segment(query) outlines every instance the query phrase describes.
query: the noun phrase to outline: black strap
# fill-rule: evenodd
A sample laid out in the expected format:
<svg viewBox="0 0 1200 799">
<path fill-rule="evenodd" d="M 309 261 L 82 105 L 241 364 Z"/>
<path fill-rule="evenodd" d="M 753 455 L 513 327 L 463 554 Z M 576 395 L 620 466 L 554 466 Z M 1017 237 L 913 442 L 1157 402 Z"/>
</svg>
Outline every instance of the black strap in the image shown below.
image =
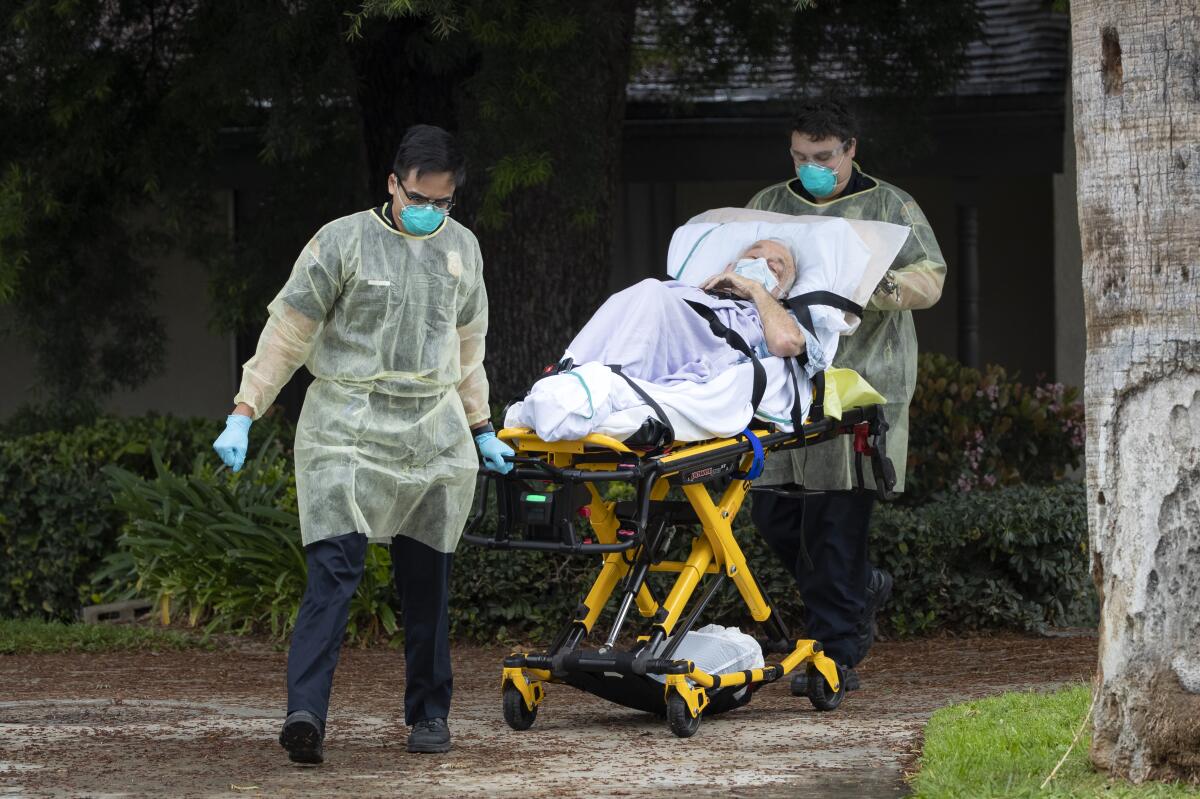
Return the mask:
<svg viewBox="0 0 1200 799">
<path fill-rule="evenodd" d="M 819 290 L 809 292 L 784 299 L 784 304 L 794 311 L 796 306 L 826 305 L 861 317 L 864 311 L 863 307 L 844 297 L 832 292 Z"/>
<path fill-rule="evenodd" d="M 823 409 L 826 383 L 824 371 L 818 371 L 812 378 L 814 392 L 814 396 L 812 404 L 810 408 L 809 417 L 812 422 L 816 422 L 821 421 L 824 417 Z"/>
<path fill-rule="evenodd" d="M 632 379 L 624 374 L 620 365 L 608 364 L 607 366 L 612 372 L 625 380 L 632 390 L 636 392 L 639 396 L 656 414 L 667 429 L 669 436 L 667 444 L 672 443 L 675 439 L 673 428 L 664 410 L 651 396 Z"/>
<path fill-rule="evenodd" d="M 812 320 L 810 306 L 815 305 L 826 305 L 861 317 L 863 310 L 861 306 L 837 294 L 827 291 L 813 291 L 787 298 L 781 302 L 795 315 L 799 324 L 816 339 L 815 326 Z M 814 397 L 809 416 L 811 421 L 816 422 L 824 418 L 823 408 L 825 393 L 825 372 L 821 371 L 813 375 Z M 793 409 L 793 426 L 798 430 L 795 420 L 800 399 L 796 390 L 796 405 Z M 796 358 L 796 367 L 801 367 L 800 358 Z M 795 379 L 793 374 L 793 381 L 795 389 Z"/>
<path fill-rule="evenodd" d="M 765 370 L 756 354 L 739 334 L 722 323 L 711 308 L 701 303 L 690 300 L 685 300 L 709 325 L 714 335 L 722 339 L 733 348 L 749 358 L 752 363 L 753 373 L 752 410 L 756 413 L 765 393 L 766 385 L 766 375 Z"/>
<path fill-rule="evenodd" d="M 802 401 L 797 373 L 803 367 L 798 357 L 787 358 L 785 366 L 788 370 L 793 389 L 793 405 L 790 412 L 794 433 L 799 436 L 802 444 L 806 441 L 803 434 L 804 420 L 802 409 Z"/>
<path fill-rule="evenodd" d="M 811 316 L 810 305 L 826 305 L 861 317 L 863 311 L 862 307 L 843 297 L 834 293 L 826 291 L 812 291 L 782 300 L 783 304 L 795 315 L 800 325 L 816 338 L 815 327 Z"/>
</svg>

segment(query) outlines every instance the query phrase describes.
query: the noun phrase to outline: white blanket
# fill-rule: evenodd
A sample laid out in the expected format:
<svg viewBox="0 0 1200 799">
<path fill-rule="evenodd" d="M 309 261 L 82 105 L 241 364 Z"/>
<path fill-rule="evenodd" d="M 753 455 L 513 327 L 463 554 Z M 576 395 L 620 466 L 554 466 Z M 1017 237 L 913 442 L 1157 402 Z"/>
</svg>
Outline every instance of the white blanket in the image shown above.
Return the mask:
<svg viewBox="0 0 1200 799">
<path fill-rule="evenodd" d="M 875 246 L 870 248 L 847 220 L 826 217 L 782 218 L 797 220 L 783 224 L 762 221 L 692 222 L 677 229 L 668 254 L 668 277 L 693 286 L 721 271 L 757 239 L 777 238 L 788 242 L 797 261 L 797 280 L 789 296 L 815 291 L 828 291 L 863 304 L 904 242 L 905 228 L 884 223 L 857 223 L 868 228 L 884 225 L 869 236 Z M 510 407 L 504 426 L 532 428 L 544 441 L 575 440 L 595 431 L 622 440 L 637 430 L 654 412 L 628 384 L 600 362 L 582 362 L 570 372 L 539 379 L 524 400 Z M 677 375 L 639 374 L 635 382 L 661 406 L 678 441 L 695 441 L 735 435 L 746 428 L 754 414 L 751 402 L 753 371 L 749 360 L 738 357 L 718 373 L 683 380 Z M 811 306 L 814 331 L 805 330 L 807 353 L 800 357 L 804 367 L 796 373 L 804 416 L 811 401 L 811 375 L 831 365 L 840 335 L 851 333 L 859 321 L 856 316 L 828 306 Z M 791 412 L 795 395 L 791 376 L 793 360 L 769 356 L 761 358 L 768 384 L 756 416 L 791 431 Z M 743 209 L 719 209 L 713 215 L 764 214 Z M 656 342 L 647 338 L 643 345 L 654 348 Z M 871 284 L 863 297 L 863 284 Z"/>
</svg>

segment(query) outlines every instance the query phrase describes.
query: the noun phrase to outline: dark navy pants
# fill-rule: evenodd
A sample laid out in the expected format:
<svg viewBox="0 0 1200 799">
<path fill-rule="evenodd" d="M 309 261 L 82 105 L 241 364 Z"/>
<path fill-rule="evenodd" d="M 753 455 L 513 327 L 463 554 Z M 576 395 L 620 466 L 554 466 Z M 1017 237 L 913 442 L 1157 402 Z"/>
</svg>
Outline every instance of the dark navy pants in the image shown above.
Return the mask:
<svg viewBox="0 0 1200 799">
<path fill-rule="evenodd" d="M 841 665 L 855 666 L 865 654 L 859 652 L 859 636 L 871 566 L 868 557 L 868 527 L 875 494 L 863 491 L 830 491 L 809 494 L 802 498 L 756 493 L 753 498 L 752 518 L 760 533 L 795 578 L 804 606 L 804 637 L 820 641 L 826 654 Z M 809 556 L 805 560 L 802 542 Z"/>
<path fill-rule="evenodd" d="M 348 620 L 350 602 L 362 577 L 368 544 L 366 537 L 356 532 L 312 543 L 305 548 L 308 574 L 307 584 L 290 644 L 287 673 L 289 713 L 304 709 L 326 720 L 333 679 Z M 390 549 L 394 584 L 402 603 L 402 619 L 405 632 L 406 681 L 405 686 L 405 723 L 409 725 L 431 718 L 447 718 L 453 689 L 448 630 L 448 598 L 452 556 L 399 534 L 393 538 Z"/>
</svg>

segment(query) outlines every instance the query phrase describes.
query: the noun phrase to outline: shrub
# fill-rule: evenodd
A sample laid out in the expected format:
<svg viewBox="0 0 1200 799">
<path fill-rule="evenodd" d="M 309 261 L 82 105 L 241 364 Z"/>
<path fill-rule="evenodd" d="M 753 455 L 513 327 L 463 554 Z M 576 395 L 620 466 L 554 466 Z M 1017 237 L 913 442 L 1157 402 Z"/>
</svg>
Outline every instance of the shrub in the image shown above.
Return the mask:
<svg viewBox="0 0 1200 799">
<path fill-rule="evenodd" d="M 1002 627 L 1033 631 L 1045 625 L 1083 624 L 1095 621 L 1096 599 L 1090 574 L 1085 488 L 1081 483 L 1065 483 L 1055 486 L 1012 486 L 990 491 L 956 495 L 916 508 L 891 505 L 879 507 L 874 515 L 871 544 L 874 561 L 894 574 L 896 585 L 887 615 L 891 628 L 898 633 L 919 633 L 938 628 L 975 629 Z"/>
<path fill-rule="evenodd" d="M 917 508 L 879 504 L 873 518 L 871 545 L 875 562 L 893 572 L 897 584 L 883 620 L 886 630 L 904 636 L 948 627 L 957 629 L 1006 628 L 1033 630 L 1045 624 L 1082 623 L 1094 612 L 1086 549 L 1086 511 L 1082 485 L 1045 487 L 1017 486 L 953 496 Z M 174 613 L 211 630 L 234 632 L 263 631 L 282 638 L 291 630 L 303 591 L 305 574 L 295 507 L 294 483 L 287 459 L 276 449 L 249 460 L 242 472 L 235 476 L 202 459 L 186 477 L 163 471 L 149 481 L 122 470 L 110 468 L 118 507 L 131 521 L 120 541 L 121 553 L 109 559 L 106 578 L 127 587 L 136 581 L 143 596 L 168 597 Z M 452 635 L 476 641 L 548 640 L 569 620 L 597 573 L 600 559 L 490 550 L 463 544 L 456 554 L 451 602 Z M 362 643 L 396 631 L 386 548 L 371 546 L 366 574 L 352 603 L 350 638 Z M 757 576 L 798 635 L 801 606 L 794 582 L 753 528 L 748 507 L 740 513 L 735 532 Z M 728 588 L 705 615 L 714 621 L 744 626 L 750 623 L 735 589 Z M 668 575 L 654 575 L 654 584 L 664 596 Z M 679 535 L 678 547 L 686 547 L 690 537 Z"/>
<path fill-rule="evenodd" d="M 1080 465 L 1083 452 L 1084 413 L 1077 389 L 1057 384 L 1025 385 L 1010 378 L 1002 367 L 990 365 L 980 372 L 939 354 L 922 354 L 919 362 L 918 381 L 910 411 L 908 473 L 903 502 L 909 505 L 920 504 L 946 492 L 993 488 L 1000 485 L 1054 483 Z"/>
<path fill-rule="evenodd" d="M 206 632 L 264 632 L 281 639 L 294 625 L 306 581 L 306 568 L 297 513 L 294 475 L 290 460 L 278 442 L 254 450 L 242 470 L 234 474 L 205 455 L 196 458 L 190 473 L 176 475 L 155 457 L 155 475 L 150 480 L 117 466 L 106 467 L 115 507 L 128 519 L 115 553 L 108 557 L 96 578 L 108 586 L 108 598 L 116 599 L 136 594 L 150 598 L 190 625 L 203 625 Z M 348 634 L 354 640 L 368 640 L 396 630 L 395 615 L 391 607 L 387 551 L 371 546 L 364 576 L 351 606 Z"/>
<path fill-rule="evenodd" d="M 1006 628 L 1030 631 L 1049 625 L 1091 623 L 1095 618 L 1096 609 L 1087 550 L 1086 500 L 1083 485 L 1071 483 L 1055 486 L 1016 486 L 952 496 L 916 508 L 878 503 L 872 517 L 870 546 L 874 563 L 894 574 L 896 587 L 880 621 L 887 632 L 904 636 L 947 628 L 963 630 Z M 801 605 L 793 580 L 754 529 L 746 510 L 742 511 L 736 533 L 758 580 L 770 593 L 784 615 L 798 633 Z M 713 609 L 728 623 L 746 622 L 739 598 L 730 590 Z"/>
<path fill-rule="evenodd" d="M 135 418 L 103 418 L 89 426 L 0 439 L 0 576 L 0 616 L 33 616 L 68 619 L 93 592 L 89 577 L 105 555 L 112 551 L 123 518 L 108 505 L 109 490 L 99 469 L 111 462 L 141 475 L 154 472 L 150 451 L 155 446 L 167 464 L 189 463 L 198 453 L 210 454 L 211 443 L 221 429 L 219 420 L 151 416 Z M 252 428 L 252 445 L 274 434 L 291 435 L 287 423 L 272 422 Z"/>
</svg>

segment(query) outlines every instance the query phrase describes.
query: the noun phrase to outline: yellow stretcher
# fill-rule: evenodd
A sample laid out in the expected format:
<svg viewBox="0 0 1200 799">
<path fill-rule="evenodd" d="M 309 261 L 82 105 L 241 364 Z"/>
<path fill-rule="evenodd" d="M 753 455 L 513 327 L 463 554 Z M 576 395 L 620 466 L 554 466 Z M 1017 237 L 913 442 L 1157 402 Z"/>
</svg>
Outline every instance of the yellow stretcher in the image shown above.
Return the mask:
<svg viewBox="0 0 1200 799">
<path fill-rule="evenodd" d="M 671 731 L 686 738 L 697 731 L 702 714 L 715 714 L 746 704 L 756 690 L 802 667 L 807 670 L 806 695 L 817 709 L 832 710 L 840 704 L 845 692 L 838 666 L 823 654 L 819 641 L 792 638 L 784 621 L 755 579 L 731 527 L 765 458 L 778 451 L 816 445 L 840 435 L 853 434 L 860 485 L 864 459 L 869 459 L 879 494 L 889 495 L 895 475 L 884 453 L 886 423 L 878 395 L 869 389 L 837 392 L 837 385 L 865 385 L 855 373 L 834 375 L 830 369 L 822 420 L 806 422 L 802 435 L 754 427 L 734 438 L 677 444 L 664 450 L 641 452 L 613 438 L 594 434 L 578 441 L 543 442 L 528 428 L 504 429 L 498 435 L 517 451 L 510 474 L 481 473 L 473 514 L 464 537 L 468 542 L 492 548 L 603 556 L 601 570 L 573 617 L 544 653 L 514 653 L 505 659 L 502 677 L 504 718 L 513 729 L 526 730 L 534 723 L 547 682 L 567 684 L 626 706 L 666 715 Z M 685 634 L 695 626 L 708 603 L 731 581 L 752 617 L 765 633 L 763 653 L 783 655 L 777 663 L 750 670 L 713 675 L 672 656 Z M 595 650 L 584 647 L 615 592 L 620 598 L 605 641 Z M 680 528 L 693 530 L 690 550 L 683 559 L 667 559 L 670 546 Z M 657 596 L 646 579 L 652 573 L 677 574 L 666 597 Z M 632 486 L 633 500 L 607 499 L 604 485 L 618 482 Z M 631 646 L 620 647 L 631 613 L 635 608 L 642 623 Z M 495 523 L 489 534 L 482 533 L 492 493 L 495 497 Z M 685 499 L 667 499 L 673 488 Z M 855 408 L 856 400 L 877 400 Z"/>
</svg>

